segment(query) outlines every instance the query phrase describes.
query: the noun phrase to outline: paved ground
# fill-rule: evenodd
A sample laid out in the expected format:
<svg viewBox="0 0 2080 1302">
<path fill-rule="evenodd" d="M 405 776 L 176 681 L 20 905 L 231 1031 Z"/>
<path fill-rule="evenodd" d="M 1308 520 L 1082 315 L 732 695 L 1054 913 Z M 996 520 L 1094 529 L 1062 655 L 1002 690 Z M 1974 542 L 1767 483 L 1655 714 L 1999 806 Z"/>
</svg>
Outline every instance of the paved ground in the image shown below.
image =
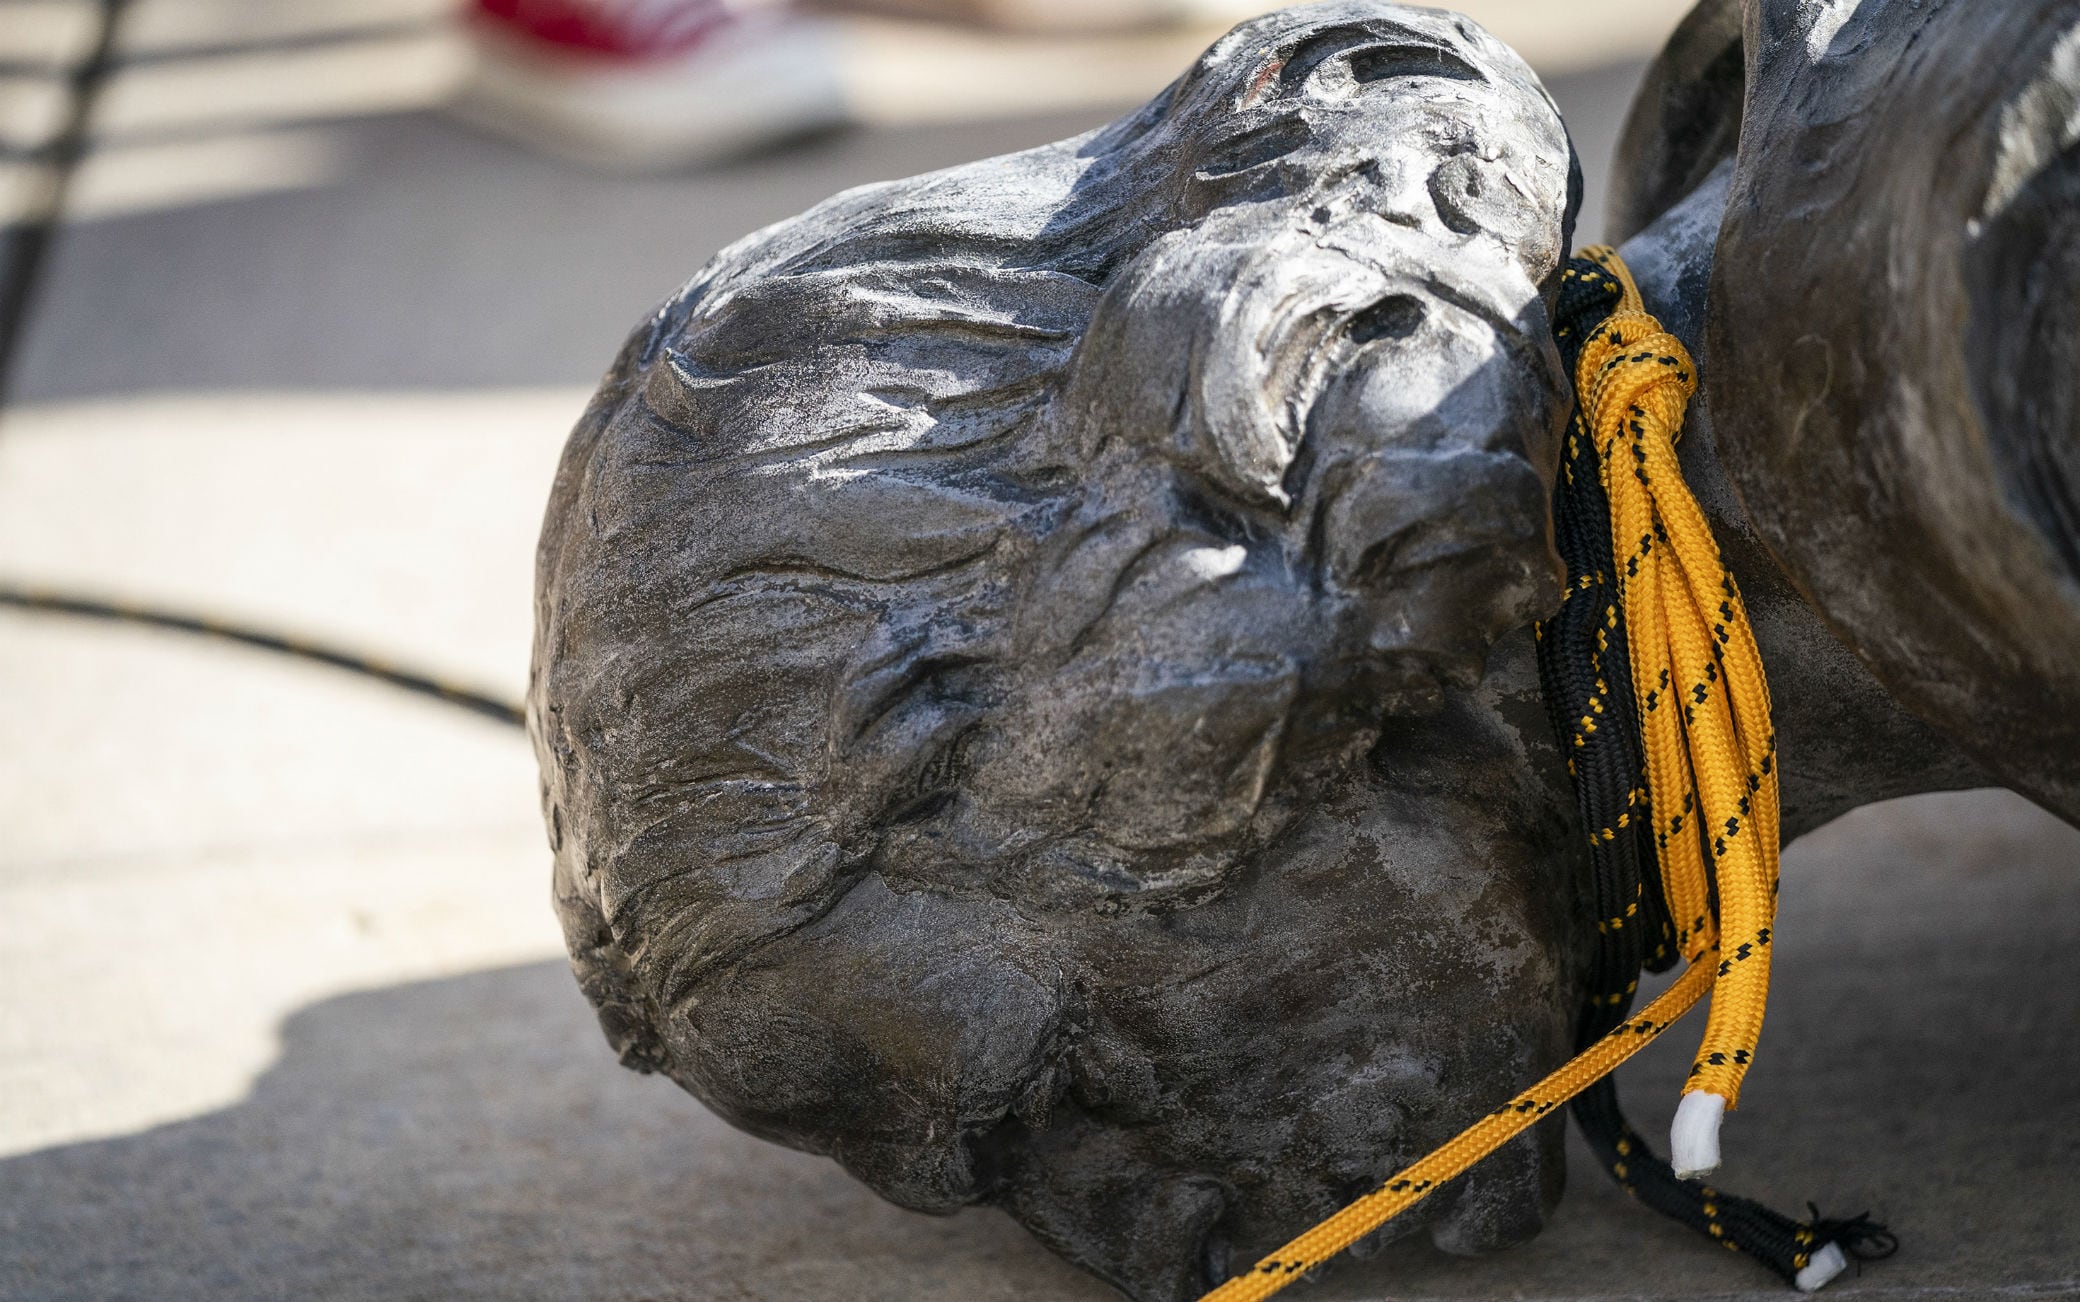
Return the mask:
<svg viewBox="0 0 2080 1302">
<path fill-rule="evenodd" d="M 320 670 L 153 634 L 0 616 L 0 1297 L 11 1299 L 930 1299 L 1108 1297 L 988 1213 L 929 1220 L 886 1206 L 826 1165 L 737 1135 L 669 1086 L 615 1068 L 558 959 L 529 757 L 516 735 Z M 102 132 L 28 335 L 14 408 L 0 415 L 0 575 L 154 598 L 381 647 L 512 694 L 523 680 L 531 538 L 559 438 L 625 327 L 720 243 L 847 185 L 1040 142 L 1095 123 L 1166 80 L 1201 36 L 1019 43 L 860 24 L 854 60 L 877 127 L 698 175 L 605 181 L 480 137 L 428 108 L 453 81 L 452 50 L 425 0 L 142 0 Z M 2079 983 L 2080 837 L 2012 797 L 1979 792 L 1863 810 L 1792 852 L 1770 1050 L 1730 1131 L 1732 1184 L 1780 1202 L 1881 1214 L 1908 1246 L 1840 1293 L 1885 1298 L 2080 1297 Z M 1410 1244 L 1309 1290 L 1317 1299 L 1781 1297 L 1767 1279 L 1629 1206 L 1582 1164 L 1554 1228 L 1529 1249 L 1470 1264 Z M 1638 65 L 1681 5 L 1493 0 L 1479 10 L 1544 68 L 1592 167 L 1592 190 Z M 34 60 L 79 50 L 78 4 L 10 0 L 1 11 L 0 144 L 34 138 L 51 112 Z M 1626 1077 L 1642 1123 L 1663 1123 L 1684 1055 L 1677 1042 Z M 916 66 L 966 68 L 938 94 Z M 981 99 L 977 80 L 1025 87 Z"/>
</svg>

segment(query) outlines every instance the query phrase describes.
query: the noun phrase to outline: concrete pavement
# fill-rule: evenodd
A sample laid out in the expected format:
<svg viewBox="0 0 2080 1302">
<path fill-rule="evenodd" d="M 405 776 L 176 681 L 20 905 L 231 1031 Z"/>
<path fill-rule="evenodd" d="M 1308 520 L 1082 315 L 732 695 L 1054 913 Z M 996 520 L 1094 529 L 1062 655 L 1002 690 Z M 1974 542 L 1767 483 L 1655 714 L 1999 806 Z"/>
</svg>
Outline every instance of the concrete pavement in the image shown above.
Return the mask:
<svg viewBox="0 0 2080 1302">
<path fill-rule="evenodd" d="M 616 1068 L 560 962 L 526 745 L 507 731 L 320 669 L 165 634 L 0 615 L 0 1294 L 5 1299 L 888 1299 L 1106 1298 L 992 1213 L 929 1220 L 885 1205 L 825 1163 L 739 1136 L 669 1085 Z M 524 678 L 532 537 L 560 437 L 625 328 L 721 243 L 846 186 L 1044 141 L 1094 124 L 1171 77 L 1182 57 L 1155 38 L 1116 46 L 1055 99 L 963 108 L 954 94 L 887 109 L 883 125 L 704 173 L 604 180 L 484 138 L 438 115 L 444 39 L 423 0 L 362 0 L 325 7 L 236 0 L 142 0 L 112 118 L 32 319 L 15 408 L 0 415 L 0 576 L 140 596 L 369 646 L 515 694 Z M 1856 813 L 1792 851 L 1769 1050 L 1729 1131 L 1728 1184 L 1785 1205 L 1878 1213 L 1902 1234 L 1903 1253 L 1834 1291 L 1879 1298 L 2080 1297 L 2079 986 L 2063 965 L 2080 940 L 2080 835 L 2005 794 L 1930 797 Z M 1557 1223 L 1529 1248 L 1469 1263 L 1409 1243 L 1308 1290 L 1316 1298 L 1784 1298 L 1772 1280 L 1628 1204 L 1582 1159 Z M 1598 10 L 1496 0 L 1479 11 L 1541 62 L 1597 180 L 1639 64 L 1681 4 Z M 1681 1032 L 1624 1078 L 1643 1129 L 1664 1125 L 1686 1055 Z M 1038 86 L 1075 45 L 986 46 Z M 36 3 L 38 49 L 68 50 L 70 3 Z M 865 78 L 930 54 L 921 37 L 862 60 Z M 246 58 L 275 41 L 332 59 Z M 934 35 L 980 60 L 972 35 Z"/>
</svg>

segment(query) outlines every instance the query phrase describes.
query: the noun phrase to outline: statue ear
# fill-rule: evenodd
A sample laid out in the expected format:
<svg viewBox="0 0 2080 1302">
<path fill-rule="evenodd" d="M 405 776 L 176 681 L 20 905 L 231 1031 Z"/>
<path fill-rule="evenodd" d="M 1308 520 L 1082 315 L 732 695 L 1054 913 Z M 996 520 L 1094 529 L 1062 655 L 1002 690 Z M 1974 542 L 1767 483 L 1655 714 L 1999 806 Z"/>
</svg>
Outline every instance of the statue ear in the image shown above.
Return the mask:
<svg viewBox="0 0 2080 1302">
<path fill-rule="evenodd" d="M 1642 230 L 1688 195 L 1721 161 L 1734 155 L 1739 141 L 1746 86 L 1743 0 L 1699 0 L 1649 69 L 1631 107 L 1618 144 L 1608 196 L 1606 241 L 1617 245 Z"/>
</svg>

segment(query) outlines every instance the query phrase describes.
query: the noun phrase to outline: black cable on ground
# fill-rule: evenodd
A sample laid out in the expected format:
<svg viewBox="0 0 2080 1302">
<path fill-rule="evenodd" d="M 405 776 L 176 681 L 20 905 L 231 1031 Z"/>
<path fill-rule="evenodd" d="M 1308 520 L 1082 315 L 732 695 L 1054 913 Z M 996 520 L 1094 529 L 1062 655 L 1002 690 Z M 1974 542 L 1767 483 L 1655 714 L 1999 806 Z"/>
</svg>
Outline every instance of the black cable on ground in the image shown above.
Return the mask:
<svg viewBox="0 0 2080 1302">
<path fill-rule="evenodd" d="M 5 252 L 0 254 L 0 410 L 11 401 L 22 340 L 66 212 L 74 181 L 91 145 L 91 125 L 96 104 L 116 63 L 121 19 L 131 0 L 101 0 L 99 24 L 93 48 L 68 76 L 70 91 L 66 117 L 55 136 L 32 156 L 32 162 L 45 164 L 44 181 L 24 222 L 5 232 Z"/>
<path fill-rule="evenodd" d="M 35 155 L 46 166 L 45 181 L 26 222 L 5 231 L 5 252 L 0 254 L 0 411 L 10 403 L 22 341 L 64 219 L 75 178 L 89 151 L 95 105 L 116 64 L 121 20 L 131 0 L 101 0 L 99 24 L 93 49 L 68 75 L 71 91 L 66 118 L 55 137 Z M 424 672 L 397 667 L 378 657 L 203 616 L 79 595 L 0 584 L 0 608 L 124 623 L 216 638 L 327 665 L 454 705 L 507 725 L 524 725 L 523 707 Z"/>
<path fill-rule="evenodd" d="M 459 707 L 510 726 L 524 726 L 524 707 L 424 672 L 399 667 L 375 656 L 209 618 L 156 608 L 0 584 L 0 607 L 137 625 L 215 638 L 331 666 Z"/>
</svg>

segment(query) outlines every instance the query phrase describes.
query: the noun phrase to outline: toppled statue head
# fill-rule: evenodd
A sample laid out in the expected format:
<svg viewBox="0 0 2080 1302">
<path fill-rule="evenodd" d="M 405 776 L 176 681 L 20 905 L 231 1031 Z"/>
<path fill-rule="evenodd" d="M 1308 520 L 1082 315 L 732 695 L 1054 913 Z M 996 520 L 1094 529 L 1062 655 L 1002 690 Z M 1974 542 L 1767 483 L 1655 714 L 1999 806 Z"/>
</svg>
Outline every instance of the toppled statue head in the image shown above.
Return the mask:
<svg viewBox="0 0 2080 1302">
<path fill-rule="evenodd" d="M 665 1073 L 744 1129 L 833 1158 L 891 1200 L 927 1212 L 999 1204 L 1059 1252 L 1142 1299 L 1188 1298 L 1426 1148 L 1567 1050 L 1575 981 L 1567 822 L 1480 674 L 1491 643 L 1551 608 L 1559 595 L 1545 509 L 1567 395 L 1545 315 L 1569 234 L 1571 151 L 1555 109 L 1522 62 L 1464 18 L 1363 0 L 1339 0 L 1242 24 L 1148 106 L 1087 137 L 844 195 L 728 247 L 631 337 L 567 447 L 542 537 L 532 709 L 563 920 L 577 974 L 626 1064 Z M 1507 1152 L 1406 1223 L 1463 1252 L 1528 1236 L 1558 1193 L 1557 1131 Z"/>
</svg>

